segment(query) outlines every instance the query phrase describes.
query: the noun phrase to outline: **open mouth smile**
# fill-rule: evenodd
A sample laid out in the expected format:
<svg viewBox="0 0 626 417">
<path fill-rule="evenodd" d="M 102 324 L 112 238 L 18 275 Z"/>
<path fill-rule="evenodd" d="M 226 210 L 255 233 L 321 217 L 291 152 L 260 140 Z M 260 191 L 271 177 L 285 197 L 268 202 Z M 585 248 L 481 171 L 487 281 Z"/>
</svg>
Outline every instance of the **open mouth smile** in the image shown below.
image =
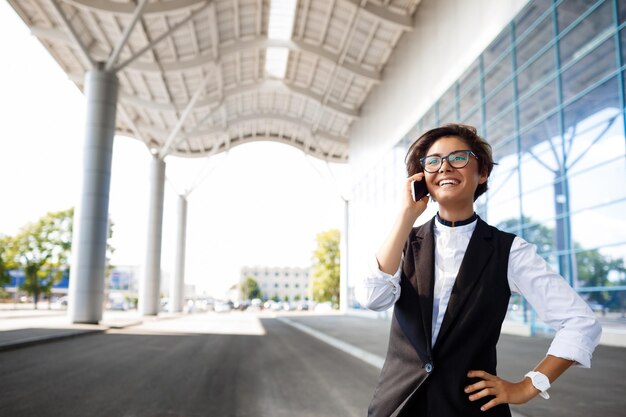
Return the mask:
<svg viewBox="0 0 626 417">
<path fill-rule="evenodd" d="M 443 179 L 438 182 L 438 186 L 441 187 L 445 187 L 454 186 L 459 184 L 459 182 L 458 180 L 450 179 Z"/>
</svg>

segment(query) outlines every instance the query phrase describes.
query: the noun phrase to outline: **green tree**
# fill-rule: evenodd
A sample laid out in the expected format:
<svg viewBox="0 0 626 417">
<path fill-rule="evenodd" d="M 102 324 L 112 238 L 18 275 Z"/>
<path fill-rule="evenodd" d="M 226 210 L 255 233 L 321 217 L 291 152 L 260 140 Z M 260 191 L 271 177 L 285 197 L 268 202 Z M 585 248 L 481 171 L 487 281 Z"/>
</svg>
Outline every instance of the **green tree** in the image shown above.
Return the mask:
<svg viewBox="0 0 626 417">
<path fill-rule="evenodd" d="M 574 243 L 576 264 L 576 272 L 579 285 L 587 287 L 608 286 L 617 285 L 608 279 L 610 272 L 617 272 L 623 276 L 626 271 L 623 259 L 619 258 L 613 258 L 601 254 L 598 249 L 582 250 L 580 244 Z M 528 217 L 522 217 L 523 224 L 532 226 L 524 228 L 523 236 L 527 241 L 536 245 L 540 254 L 547 259 L 550 253 L 556 250 L 556 244 L 554 238 L 554 230 L 541 224 L 537 225 Z M 622 298 L 608 292 L 590 292 L 586 297 L 589 301 L 594 301 L 604 305 L 610 304 L 614 308 L 618 308 Z M 516 232 L 521 235 L 519 231 L 520 219 L 509 219 L 498 224 L 498 228 Z"/>
<path fill-rule="evenodd" d="M 242 299 L 246 300 L 250 300 L 256 298 L 261 298 L 261 291 L 259 287 L 258 283 L 254 278 L 250 277 L 246 277 L 246 278 L 240 285 Z"/>
<path fill-rule="evenodd" d="M 610 271 L 615 271 L 621 274 L 626 272 L 623 259 L 619 258 L 612 258 L 601 254 L 597 249 L 593 249 L 576 253 L 578 281 L 588 287 L 597 286 L 610 286 L 614 284 L 608 278 Z M 589 300 L 597 302 L 606 306 L 613 298 L 609 292 L 590 292 L 588 296 Z"/>
<path fill-rule="evenodd" d="M 20 289 L 33 296 L 36 308 L 40 296 L 50 294 L 53 285 L 61 279 L 63 272 L 67 267 L 71 245 L 73 222 L 73 208 L 68 210 L 47 214 L 35 222 L 25 225 L 18 234 L 9 240 L 7 247 L 7 257 L 11 263 L 24 271 L 24 282 L 20 285 Z"/>
<path fill-rule="evenodd" d="M 20 285 L 20 289 L 33 296 L 36 308 L 40 297 L 51 293 L 53 285 L 61 279 L 64 271 L 69 271 L 69 258 L 72 240 L 74 207 L 63 211 L 48 213 L 38 220 L 23 227 L 17 235 L 8 239 L 5 255 L 5 260 L 13 268 L 20 268 L 24 273 L 24 282 Z M 109 261 L 115 249 L 107 242 L 106 267 L 107 276 L 112 267 Z M 113 231 L 113 223 L 109 221 L 108 238 L 112 237 Z"/>
<path fill-rule="evenodd" d="M 522 224 L 524 225 L 524 229 L 523 233 L 519 230 L 520 226 L 520 221 L 518 218 L 505 220 L 497 225 L 499 229 L 512 232 L 524 237 L 525 240 L 536 245 L 538 250 L 538 253 L 547 259 L 549 253 L 554 250 L 555 246 L 554 237 L 554 230 L 542 224 L 534 224 L 532 220 L 528 217 L 524 216 L 522 219 Z"/>
<path fill-rule="evenodd" d="M 0 236 L 0 298 L 6 297 L 6 293 L 3 287 L 10 282 L 10 278 L 9 271 L 10 267 L 8 261 L 4 258 L 6 258 L 7 251 L 10 240 L 9 236 Z"/>
<path fill-rule="evenodd" d="M 318 234 L 316 238 L 317 246 L 313 254 L 312 291 L 312 296 L 315 301 L 321 302 L 330 301 L 336 304 L 339 304 L 340 278 L 340 233 L 338 229 L 334 229 Z"/>
</svg>

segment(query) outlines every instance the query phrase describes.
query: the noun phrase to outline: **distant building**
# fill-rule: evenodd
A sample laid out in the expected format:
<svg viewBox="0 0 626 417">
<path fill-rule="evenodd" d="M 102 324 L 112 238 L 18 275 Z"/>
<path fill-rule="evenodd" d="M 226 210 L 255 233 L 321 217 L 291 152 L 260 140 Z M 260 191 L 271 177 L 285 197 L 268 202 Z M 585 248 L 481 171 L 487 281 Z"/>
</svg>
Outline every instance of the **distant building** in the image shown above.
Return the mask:
<svg viewBox="0 0 626 417">
<path fill-rule="evenodd" d="M 138 290 L 140 267 L 136 265 L 122 265 L 120 266 L 114 266 L 108 279 L 106 288 L 110 291 L 120 291 L 132 293 L 136 295 Z"/>
<path fill-rule="evenodd" d="M 269 267 L 256 266 L 252 267 L 242 267 L 240 277 L 240 284 L 249 277 L 256 279 L 264 299 L 270 299 L 275 298 L 292 301 L 310 299 L 310 291 L 311 287 L 310 282 L 311 272 L 311 268 L 285 267 Z"/>
<path fill-rule="evenodd" d="M 25 280 L 25 275 L 23 270 L 19 269 L 8 270 L 10 281 L 3 287 L 6 292 L 14 295 L 16 291 L 16 287 L 22 285 Z M 62 296 L 68 294 L 69 280 L 69 271 L 64 269 L 60 280 L 54 284 L 51 290 L 51 296 Z M 19 293 L 24 293 L 23 291 L 19 290 Z"/>
</svg>

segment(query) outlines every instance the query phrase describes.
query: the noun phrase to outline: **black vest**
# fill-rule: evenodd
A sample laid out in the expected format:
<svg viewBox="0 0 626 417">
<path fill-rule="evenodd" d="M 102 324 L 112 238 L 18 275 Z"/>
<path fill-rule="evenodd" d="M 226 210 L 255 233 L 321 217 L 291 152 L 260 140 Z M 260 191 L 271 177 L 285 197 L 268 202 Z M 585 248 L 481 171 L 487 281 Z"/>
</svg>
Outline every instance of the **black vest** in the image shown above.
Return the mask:
<svg viewBox="0 0 626 417">
<path fill-rule="evenodd" d="M 482 370 L 496 375 L 496 346 L 507 310 L 510 294 L 507 276 L 508 259 L 514 235 L 503 232 L 478 219 L 459 270 L 435 345 L 431 347 L 434 275 L 434 218 L 427 223 L 412 230 L 405 246 L 401 278 L 401 296 L 395 304 L 387 356 L 368 413 L 369 417 L 395 417 L 407 415 L 414 417 L 453 417 L 488 416 L 511 417 L 508 405 L 499 405 L 486 412 L 479 411 L 481 406 L 493 397 L 470 402 L 463 390 L 465 386 L 476 381 L 466 377 L 468 370 Z M 406 413 L 408 408 L 414 409 L 414 401 L 423 401 L 422 412 Z"/>
</svg>

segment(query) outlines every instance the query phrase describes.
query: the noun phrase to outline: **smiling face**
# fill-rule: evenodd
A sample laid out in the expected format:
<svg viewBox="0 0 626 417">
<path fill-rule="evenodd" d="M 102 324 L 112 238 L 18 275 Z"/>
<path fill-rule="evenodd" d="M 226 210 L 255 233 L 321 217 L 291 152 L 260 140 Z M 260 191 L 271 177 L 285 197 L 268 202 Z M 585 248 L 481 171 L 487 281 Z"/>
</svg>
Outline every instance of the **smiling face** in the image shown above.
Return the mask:
<svg viewBox="0 0 626 417">
<path fill-rule="evenodd" d="M 464 167 L 458 169 L 451 167 L 448 161 L 444 160 L 438 171 L 434 173 L 425 173 L 426 184 L 430 194 L 439 204 L 442 217 L 452 221 L 470 217 L 473 211 L 474 194 L 478 185 L 486 182 L 488 177 L 486 173 L 479 172 L 478 160 L 470 154 L 468 164 Z M 455 151 L 471 149 L 469 145 L 459 137 L 453 136 L 447 136 L 439 138 L 430 147 L 425 155 L 438 155 L 444 157 Z"/>
</svg>

